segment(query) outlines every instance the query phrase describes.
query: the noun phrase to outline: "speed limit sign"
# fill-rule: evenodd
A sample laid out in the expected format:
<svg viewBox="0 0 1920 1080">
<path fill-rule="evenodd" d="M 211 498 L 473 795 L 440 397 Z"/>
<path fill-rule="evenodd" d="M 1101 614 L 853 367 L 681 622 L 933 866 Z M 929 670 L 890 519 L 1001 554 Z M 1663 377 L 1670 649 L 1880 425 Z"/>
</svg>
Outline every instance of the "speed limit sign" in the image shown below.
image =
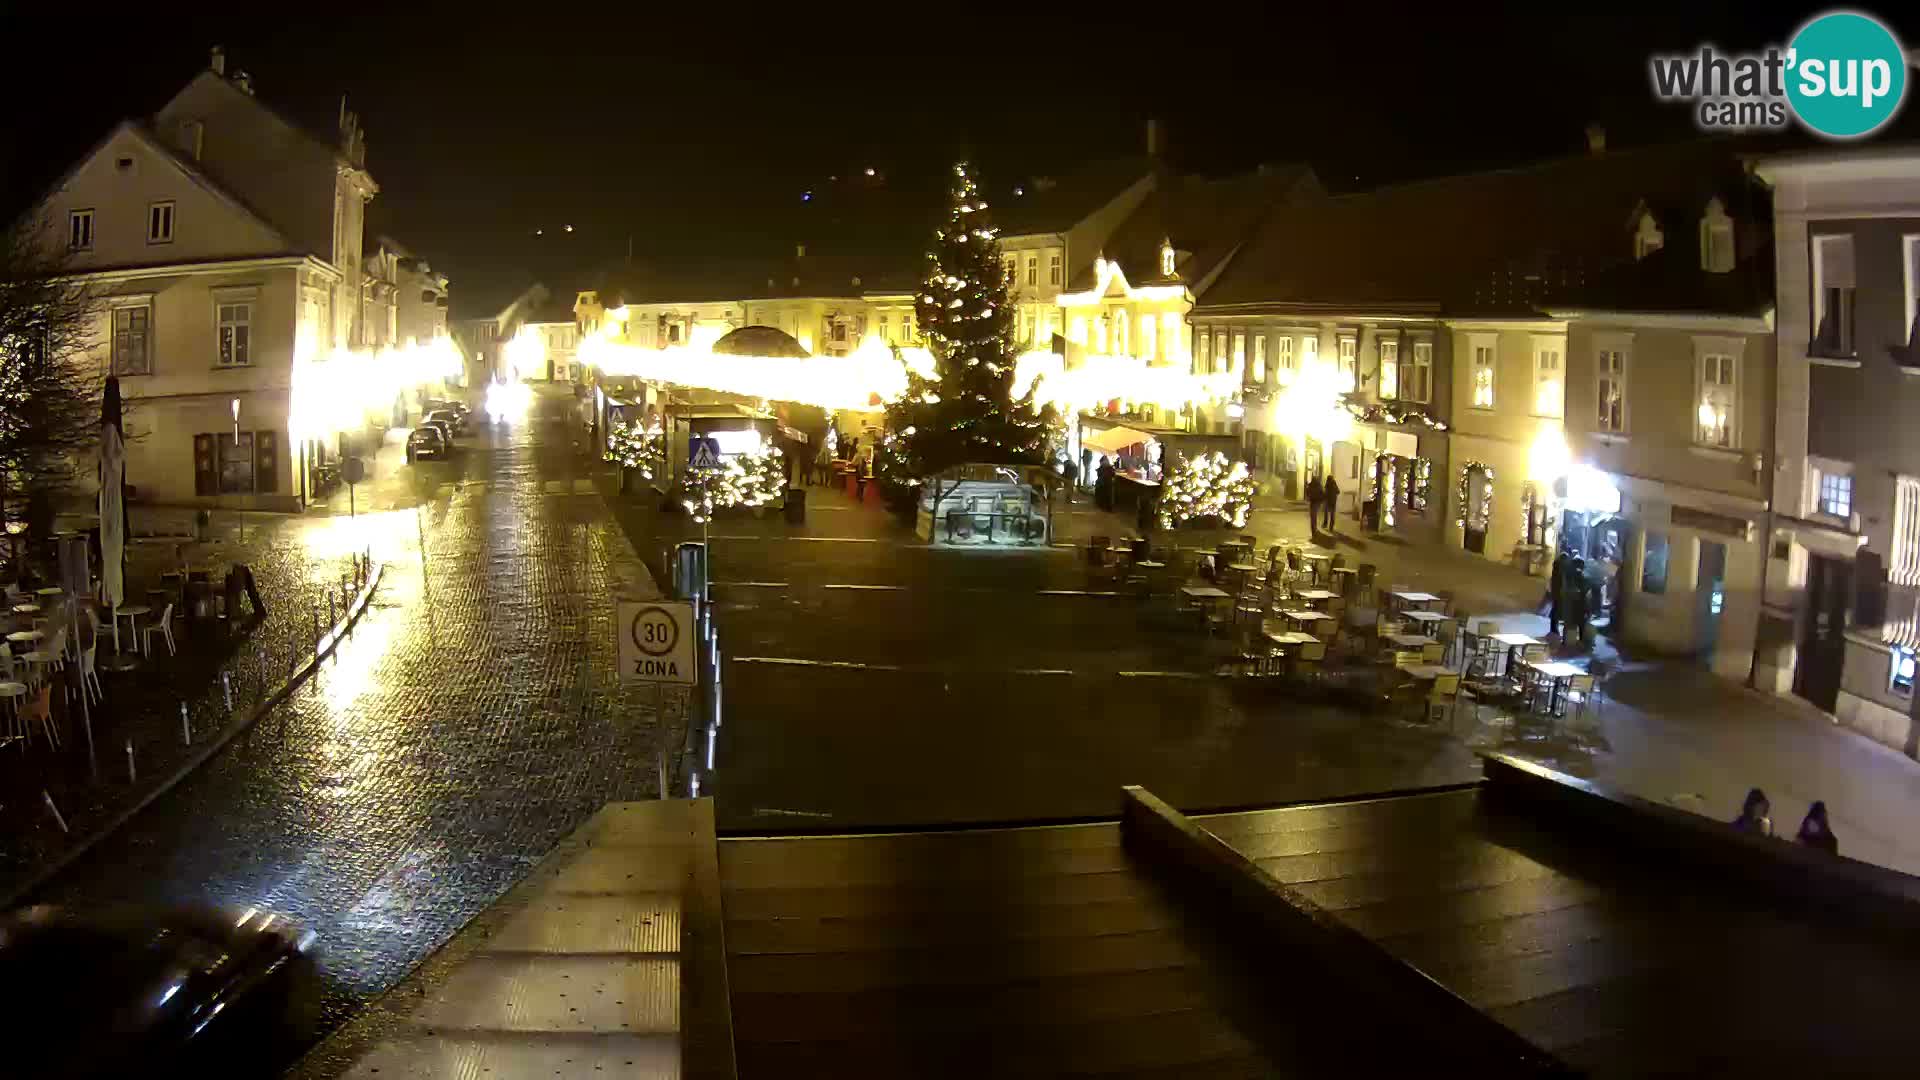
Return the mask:
<svg viewBox="0 0 1920 1080">
<path fill-rule="evenodd" d="M 694 619 L 692 605 L 687 603 L 622 601 L 617 604 L 616 619 L 621 677 L 623 681 L 692 684 L 696 683 Z"/>
</svg>

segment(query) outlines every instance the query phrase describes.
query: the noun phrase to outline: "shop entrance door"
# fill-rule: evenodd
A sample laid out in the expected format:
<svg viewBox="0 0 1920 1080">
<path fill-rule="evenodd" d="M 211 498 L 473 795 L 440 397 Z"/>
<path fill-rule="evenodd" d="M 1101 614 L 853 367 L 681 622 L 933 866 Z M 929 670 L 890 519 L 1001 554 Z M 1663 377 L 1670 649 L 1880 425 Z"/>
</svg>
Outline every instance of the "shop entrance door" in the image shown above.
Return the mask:
<svg viewBox="0 0 1920 1080">
<path fill-rule="evenodd" d="M 1718 632 L 1724 604 L 1724 587 L 1726 556 L 1725 544 L 1703 539 L 1700 543 L 1699 567 L 1696 594 L 1699 659 L 1710 662 L 1717 646 Z"/>
<path fill-rule="evenodd" d="M 1466 505 L 1463 509 L 1464 523 L 1463 543 L 1466 550 L 1478 554 L 1484 554 L 1489 523 L 1486 509 L 1490 503 L 1489 495 L 1492 482 L 1483 468 L 1475 467 L 1469 471 L 1466 487 Z"/>
<path fill-rule="evenodd" d="M 1824 711 L 1831 712 L 1835 709 L 1844 659 L 1844 632 L 1848 601 L 1852 591 L 1852 565 L 1847 562 L 1815 555 L 1809 558 L 1806 593 L 1807 613 L 1801 631 L 1795 675 L 1795 693 Z"/>
</svg>

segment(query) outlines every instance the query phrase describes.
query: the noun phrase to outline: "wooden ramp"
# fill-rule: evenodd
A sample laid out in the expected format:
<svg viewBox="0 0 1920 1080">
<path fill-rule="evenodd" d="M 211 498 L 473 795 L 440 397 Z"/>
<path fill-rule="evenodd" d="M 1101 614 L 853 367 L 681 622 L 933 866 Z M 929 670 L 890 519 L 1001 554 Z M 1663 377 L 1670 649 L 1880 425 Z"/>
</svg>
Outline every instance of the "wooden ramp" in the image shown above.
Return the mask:
<svg viewBox="0 0 1920 1080">
<path fill-rule="evenodd" d="M 1118 823 L 888 835 L 723 839 L 719 857 L 739 1071 L 746 1078 L 989 1076 L 1253 1077 L 1377 1073 L 1431 1063 L 1413 1042 L 1395 1043 L 1393 1018 L 1363 1013 L 1301 973 L 1242 963 L 1234 944 L 1183 911 L 1124 847 Z"/>
</svg>

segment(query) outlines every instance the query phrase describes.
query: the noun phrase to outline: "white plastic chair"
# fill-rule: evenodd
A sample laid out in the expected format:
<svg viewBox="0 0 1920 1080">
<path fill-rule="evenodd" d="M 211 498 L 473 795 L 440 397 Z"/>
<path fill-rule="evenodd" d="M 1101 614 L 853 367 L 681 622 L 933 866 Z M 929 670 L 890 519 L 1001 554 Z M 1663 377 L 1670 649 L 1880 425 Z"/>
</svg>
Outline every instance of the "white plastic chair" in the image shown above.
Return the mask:
<svg viewBox="0 0 1920 1080">
<path fill-rule="evenodd" d="M 143 652 L 150 656 L 152 652 L 152 638 L 157 633 L 162 635 L 168 647 L 170 656 L 176 653 L 175 641 L 171 632 L 171 615 L 173 604 L 167 603 L 158 621 L 143 628 L 142 632 L 145 637 Z"/>
<path fill-rule="evenodd" d="M 104 692 L 96 667 L 96 656 L 99 640 L 97 634 L 93 642 L 80 652 L 81 677 L 83 694 L 90 695 L 92 701 L 98 703 L 104 700 Z"/>
</svg>

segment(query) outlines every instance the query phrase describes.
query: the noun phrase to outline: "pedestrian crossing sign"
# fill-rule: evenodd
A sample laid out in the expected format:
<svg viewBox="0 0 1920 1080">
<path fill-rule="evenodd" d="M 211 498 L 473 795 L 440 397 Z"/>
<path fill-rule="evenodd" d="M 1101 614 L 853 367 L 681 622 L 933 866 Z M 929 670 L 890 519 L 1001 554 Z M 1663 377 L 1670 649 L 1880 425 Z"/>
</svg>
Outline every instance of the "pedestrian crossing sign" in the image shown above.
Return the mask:
<svg viewBox="0 0 1920 1080">
<path fill-rule="evenodd" d="M 718 449 L 716 441 L 710 438 L 691 437 L 688 467 L 694 470 L 717 470 L 721 467 Z"/>
</svg>

